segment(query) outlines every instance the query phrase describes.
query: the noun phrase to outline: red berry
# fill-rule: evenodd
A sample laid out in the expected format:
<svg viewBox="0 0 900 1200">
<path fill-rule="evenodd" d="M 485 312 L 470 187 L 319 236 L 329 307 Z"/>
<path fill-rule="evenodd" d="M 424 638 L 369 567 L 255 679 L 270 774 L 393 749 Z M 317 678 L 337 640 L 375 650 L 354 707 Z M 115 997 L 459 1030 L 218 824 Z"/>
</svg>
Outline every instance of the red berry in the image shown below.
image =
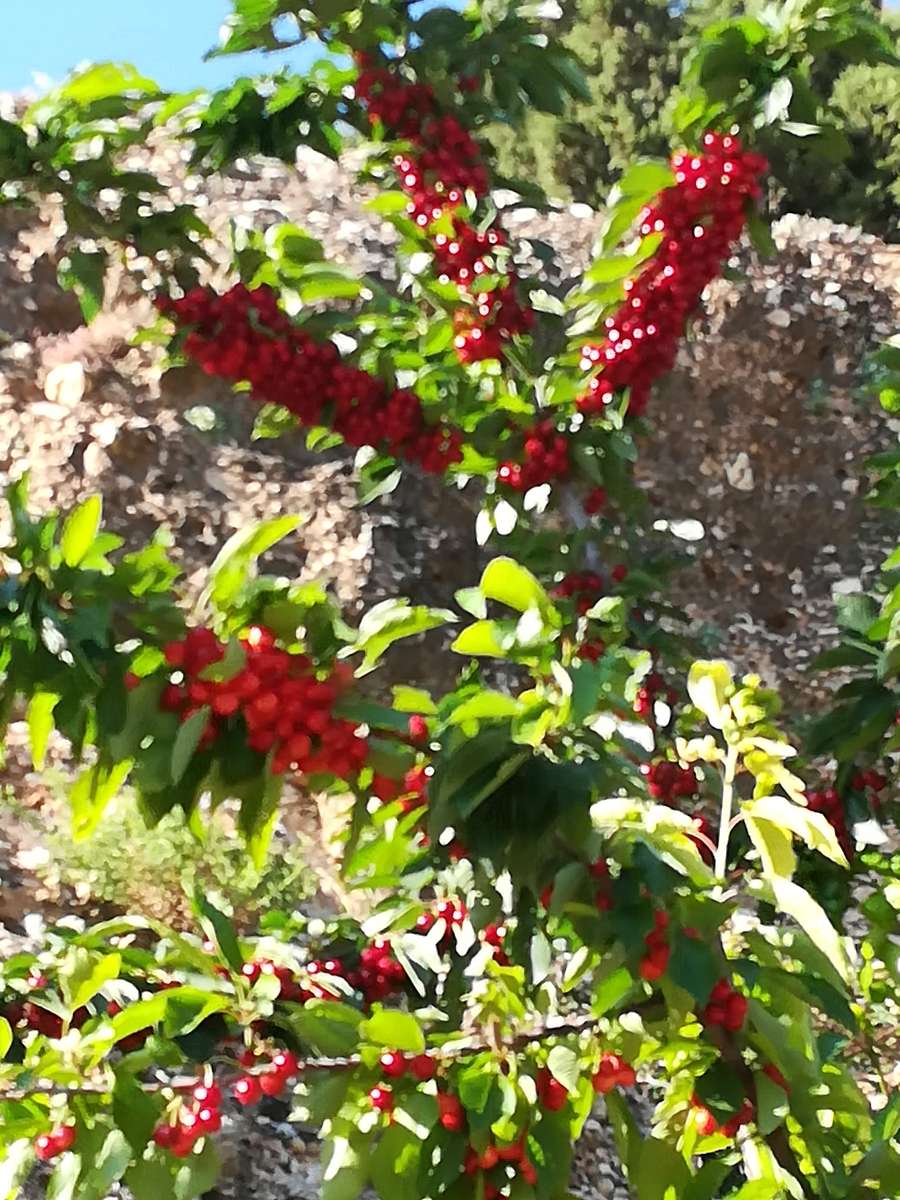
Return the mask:
<svg viewBox="0 0 900 1200">
<path fill-rule="evenodd" d="M 394 1103 L 394 1099 L 393 1094 L 389 1088 L 378 1085 L 369 1090 L 369 1099 L 372 1106 L 375 1110 L 384 1113 L 389 1113 L 393 1111 Z"/>
<path fill-rule="evenodd" d="M 238 1103 L 244 1106 L 248 1106 L 257 1103 L 261 1097 L 262 1091 L 257 1078 L 253 1076 L 242 1076 L 235 1084 L 233 1088 L 233 1094 Z"/>
<path fill-rule="evenodd" d="M 398 1052 L 391 1051 L 382 1055 L 379 1061 L 382 1070 L 385 1075 L 394 1078 L 398 1078 L 404 1075 L 407 1069 L 407 1063 L 404 1055 Z"/>
<path fill-rule="evenodd" d="M 428 1054 L 422 1054 L 414 1057 L 409 1061 L 409 1068 L 414 1077 L 418 1080 L 423 1082 L 434 1078 L 437 1069 L 437 1065 L 434 1059 Z"/>
</svg>

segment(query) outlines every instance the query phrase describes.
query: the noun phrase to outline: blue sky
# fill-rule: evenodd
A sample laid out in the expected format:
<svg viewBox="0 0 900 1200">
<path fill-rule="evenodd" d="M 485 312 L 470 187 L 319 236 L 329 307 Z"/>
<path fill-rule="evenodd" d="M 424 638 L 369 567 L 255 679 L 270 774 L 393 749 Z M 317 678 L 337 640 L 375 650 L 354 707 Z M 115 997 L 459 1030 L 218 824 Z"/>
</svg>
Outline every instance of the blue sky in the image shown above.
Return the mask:
<svg viewBox="0 0 900 1200">
<path fill-rule="evenodd" d="M 219 86 L 238 75 L 259 70 L 261 56 L 243 55 L 202 62 L 203 53 L 216 42 L 218 29 L 231 7 L 228 0 L 0 0 L 0 91 L 18 91 L 33 86 L 35 71 L 59 81 L 74 66 L 84 60 L 130 62 L 169 89 Z M 304 52 L 295 50 L 287 61 L 303 62 Z M 270 68 L 286 56 L 265 57 Z"/>
</svg>

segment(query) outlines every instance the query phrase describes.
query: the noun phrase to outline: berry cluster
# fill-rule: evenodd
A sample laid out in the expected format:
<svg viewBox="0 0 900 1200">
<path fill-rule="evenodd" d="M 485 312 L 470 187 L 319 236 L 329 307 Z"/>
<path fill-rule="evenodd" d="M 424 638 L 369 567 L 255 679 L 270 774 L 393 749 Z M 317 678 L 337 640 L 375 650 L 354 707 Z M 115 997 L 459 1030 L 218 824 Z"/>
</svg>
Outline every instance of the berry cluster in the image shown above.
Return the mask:
<svg viewBox="0 0 900 1200">
<path fill-rule="evenodd" d="M 456 899 L 448 899 L 441 902 L 431 911 L 420 914 L 415 923 L 415 932 L 421 935 L 427 935 L 439 920 L 444 922 L 445 930 L 440 943 L 441 949 L 445 952 L 449 950 L 453 944 L 454 938 L 453 932 L 454 928 L 462 925 L 468 919 L 468 910 L 462 900 Z"/>
<path fill-rule="evenodd" d="M 854 844 L 847 823 L 844 803 L 838 791 L 833 786 L 819 791 L 810 791 L 806 793 L 808 807 L 812 810 L 823 814 L 834 829 L 839 845 L 848 859 L 853 856 Z"/>
<path fill-rule="evenodd" d="M 347 974 L 348 982 L 361 992 L 367 1004 L 380 1000 L 402 989 L 406 980 L 406 974 L 400 962 L 394 957 L 390 942 L 385 939 L 376 939 L 362 950 L 358 969 Z"/>
<path fill-rule="evenodd" d="M 499 465 L 497 476 L 498 481 L 515 491 L 524 492 L 536 486 L 566 477 L 570 470 L 568 438 L 557 431 L 554 421 L 545 418 L 524 433 L 523 456 L 525 461 L 521 464 L 510 460 Z"/>
<path fill-rule="evenodd" d="M 636 1081 L 636 1075 L 633 1067 L 620 1056 L 612 1053 L 603 1053 L 597 1070 L 592 1077 L 592 1084 L 594 1092 L 604 1095 L 618 1086 L 626 1087 L 633 1086 Z"/>
<path fill-rule="evenodd" d="M 720 979 L 712 989 L 709 1001 L 701 1013 L 701 1020 L 706 1028 L 717 1026 L 733 1033 L 737 1032 L 742 1028 L 748 1009 L 748 1001 L 743 995 L 734 989 L 726 979 Z"/>
<path fill-rule="evenodd" d="M 434 1078 L 437 1071 L 437 1064 L 434 1058 L 426 1053 L 410 1056 L 398 1051 L 388 1051 L 381 1056 L 379 1063 L 381 1069 L 385 1076 L 394 1079 L 398 1079 L 409 1073 L 419 1082 L 425 1082 Z"/>
<path fill-rule="evenodd" d="M 440 114 L 431 86 L 404 80 L 395 69 L 364 64 L 355 84 L 356 97 L 366 106 L 371 123 L 379 123 L 392 135 L 411 143 L 411 150 L 395 155 L 394 165 L 400 184 L 409 197 L 407 213 L 423 231 L 449 213 L 453 231 L 436 233 L 431 241 L 440 280 L 457 284 L 462 306 L 454 316 L 456 353 L 463 363 L 502 357 L 504 341 L 516 334 L 526 333 L 533 324 L 533 311 L 521 304 L 516 293 L 516 277 L 497 260 L 496 250 L 506 244 L 500 229 L 476 230 L 458 211 L 469 193 L 477 199 L 488 192 L 489 179 L 478 144 L 453 114 Z M 492 290 L 474 290 L 479 277 L 498 275 L 500 280 Z M 460 91 L 469 89 L 460 79 Z"/>
<path fill-rule="evenodd" d="M 461 435 L 445 425 L 428 426 L 418 396 L 407 390 L 388 387 L 382 380 L 342 361 L 333 343 L 316 341 L 290 321 L 279 308 L 275 293 L 266 285 L 250 291 L 241 283 L 221 295 L 207 288 L 194 288 L 181 299 L 159 298 L 156 305 L 162 313 L 190 330 L 183 342 L 184 353 L 199 364 L 206 373 L 237 382 L 248 382 L 257 401 L 283 406 L 307 426 L 328 425 L 352 447 L 373 446 L 415 464 L 427 472 L 439 474 L 461 458 Z"/>
<path fill-rule="evenodd" d="M 264 1071 L 244 1074 L 234 1083 L 232 1093 L 236 1101 L 244 1107 L 257 1103 L 263 1095 L 273 1097 L 280 1095 L 299 1071 L 299 1064 L 294 1054 L 287 1050 L 281 1050 L 274 1054 Z M 257 1066 L 258 1060 L 253 1051 L 249 1051 L 242 1058 L 242 1064 L 248 1066 Z"/>
<path fill-rule="evenodd" d="M 698 782 L 693 767 L 682 767 L 678 763 L 666 760 L 641 765 L 641 772 L 646 778 L 649 795 L 671 806 L 677 806 L 678 800 L 698 796 Z"/>
<path fill-rule="evenodd" d="M 527 1155 L 524 1133 L 518 1140 L 504 1144 L 490 1143 L 480 1151 L 470 1145 L 466 1151 L 463 1167 L 465 1174 L 469 1176 L 495 1171 L 501 1187 L 517 1174 L 529 1188 L 536 1186 L 538 1178 L 537 1170 Z M 496 1200 L 500 1195 L 500 1188 L 490 1180 L 484 1180 L 483 1197 L 487 1200 Z"/>
<path fill-rule="evenodd" d="M 191 1091 L 190 1102 L 182 1102 L 172 1119 L 160 1123 L 153 1132 L 153 1140 L 159 1148 L 166 1150 L 175 1157 L 182 1158 L 190 1155 L 198 1141 L 219 1131 L 222 1124 L 220 1109 L 222 1098 L 221 1090 L 213 1083 L 198 1082 Z"/>
<path fill-rule="evenodd" d="M 339 665 L 322 678 L 308 656 L 289 653 L 276 647 L 272 632 L 254 625 L 240 642 L 246 663 L 226 681 L 206 678 L 209 668 L 225 659 L 227 647 L 210 629 L 194 628 L 181 640 L 168 643 L 164 649 L 167 665 L 176 673 L 161 695 L 161 706 L 185 721 L 204 708 L 209 710 L 209 720 L 199 742 L 204 749 L 229 730 L 229 721 L 240 715 L 246 727 L 248 746 L 262 754 L 272 753 L 271 770 L 278 775 L 290 769 L 309 775 L 325 773 L 346 779 L 357 775 L 369 751 L 355 724 L 334 716 L 334 705 L 352 677 Z"/>
<path fill-rule="evenodd" d="M 606 319 L 604 341 L 583 346 L 582 369 L 595 372 L 577 406 L 584 414 L 600 414 L 618 392 L 629 389 L 629 412 L 637 417 L 644 411 L 653 382 L 672 368 L 687 320 L 697 308 L 704 288 L 717 276 L 733 242 L 739 237 L 745 224 L 747 204 L 761 196 L 759 178 L 768 165 L 762 157 L 745 151 L 737 137 L 710 132 L 704 135 L 702 154 L 676 153 L 671 160 L 676 185 L 664 190 L 640 215 L 640 233 L 661 236 L 660 245 L 636 278 L 625 283 L 626 299 L 617 311 Z"/>
<path fill-rule="evenodd" d="M 640 961 L 639 970 L 641 977 L 649 983 L 659 979 L 665 972 L 668 965 L 670 954 L 670 947 L 665 934 L 669 924 L 668 914 L 660 910 L 655 913 L 654 922 L 654 927 L 645 937 L 646 952 Z"/>
</svg>

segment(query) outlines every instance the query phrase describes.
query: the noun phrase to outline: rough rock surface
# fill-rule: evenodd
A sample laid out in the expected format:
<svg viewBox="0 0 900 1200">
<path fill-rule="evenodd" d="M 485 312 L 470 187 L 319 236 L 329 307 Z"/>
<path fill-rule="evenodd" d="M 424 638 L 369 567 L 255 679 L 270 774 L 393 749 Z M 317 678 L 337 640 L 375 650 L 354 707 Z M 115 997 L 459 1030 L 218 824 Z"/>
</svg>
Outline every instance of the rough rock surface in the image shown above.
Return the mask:
<svg viewBox="0 0 900 1200">
<path fill-rule="evenodd" d="M 900 263 L 896 249 L 827 222 L 785 217 L 775 230 L 779 256 L 765 265 L 744 251 L 735 260 L 747 277 L 711 288 L 708 310 L 651 410 L 655 432 L 642 449 L 641 479 L 665 519 L 700 522 L 707 536 L 693 548 L 700 564 L 679 579 L 679 596 L 696 624 L 716 627 L 725 653 L 796 693 L 810 690 L 804 669 L 828 630 L 831 585 L 849 587 L 873 568 L 896 532 L 864 510 L 857 468 L 866 454 L 891 442 L 895 432 L 857 392 L 859 364 L 868 348 L 900 327 Z M 469 505 L 433 481 L 407 480 L 393 496 L 363 511 L 355 507 L 351 466 L 346 456 L 315 457 L 295 439 L 251 444 L 249 408 L 216 383 L 187 370 L 161 377 L 153 350 L 128 344 L 129 333 L 151 314 L 147 300 L 124 273 L 112 286 L 105 312 L 88 330 L 81 327 L 76 303 L 56 283 L 57 216 L 49 208 L 40 214 L 0 213 L 0 481 L 29 467 L 35 503 L 69 507 L 86 492 L 102 491 L 108 522 L 130 539 L 143 538 L 164 520 L 171 525 L 189 584 L 229 534 L 249 519 L 296 511 L 307 520 L 272 561 L 278 571 L 330 579 L 351 615 L 388 594 L 407 594 L 425 602 L 446 603 L 454 588 L 474 582 L 479 568 Z M 242 164 L 210 181 L 185 177 L 177 147 L 162 144 L 153 163 L 170 179 L 172 199 L 195 198 L 219 233 L 234 219 L 262 227 L 288 218 L 320 237 L 334 257 L 388 277 L 393 230 L 364 209 L 345 170 L 313 155 L 301 155 L 296 172 L 273 164 Z M 232 1131 L 220 1196 L 286 1196 L 310 1200 L 318 1193 L 317 1172 L 306 1142 L 277 1122 L 259 1129 L 240 1120 Z M 525 248 L 544 239 L 556 248 L 559 264 L 546 283 L 557 288 L 586 263 L 597 217 L 582 205 L 544 217 L 517 208 L 506 223 Z M 628 1195 L 612 1166 L 610 1129 L 592 1119 L 578 1153 L 572 1193 L 586 1200 Z M 186 408 L 211 404 L 229 413 L 228 437 L 208 437 L 183 421 Z M 425 684 L 442 682 L 440 659 L 429 646 L 403 666 Z"/>
</svg>

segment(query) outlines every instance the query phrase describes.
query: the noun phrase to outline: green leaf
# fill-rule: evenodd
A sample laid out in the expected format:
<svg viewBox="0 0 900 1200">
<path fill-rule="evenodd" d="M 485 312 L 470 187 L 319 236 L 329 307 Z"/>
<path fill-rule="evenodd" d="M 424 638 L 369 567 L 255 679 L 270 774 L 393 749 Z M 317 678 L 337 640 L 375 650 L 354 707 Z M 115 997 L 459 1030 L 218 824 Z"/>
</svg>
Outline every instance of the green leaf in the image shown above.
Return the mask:
<svg viewBox="0 0 900 1200">
<path fill-rule="evenodd" d="M 123 786 L 133 765 L 130 759 L 111 766 L 98 763 L 81 774 L 71 789 L 69 796 L 72 812 L 72 827 L 75 840 L 80 841 L 90 836 L 94 831 L 107 805 Z"/>
<path fill-rule="evenodd" d="M 841 939 L 821 905 L 803 888 L 788 879 L 775 877 L 771 881 L 777 906 L 786 914 L 793 917 L 814 943 L 825 955 L 845 983 L 849 984 L 850 975 L 849 968 Z"/>
<path fill-rule="evenodd" d="M 459 654 L 477 657 L 481 656 L 506 658 L 511 647 L 505 644 L 508 640 L 501 636 L 500 627 L 496 622 L 488 620 L 480 620 L 469 626 L 461 632 L 451 645 L 451 650 Z"/>
<path fill-rule="evenodd" d="M 0 1060 L 4 1059 L 12 1044 L 13 1038 L 12 1029 L 9 1022 L 6 1018 L 0 1017 Z"/>
<path fill-rule="evenodd" d="M 140 1156 L 145 1149 L 152 1135 L 160 1114 L 159 1107 L 129 1071 L 119 1070 L 116 1075 L 116 1080 L 112 1100 L 114 1121 L 125 1135 L 134 1154 Z"/>
<path fill-rule="evenodd" d="M 381 1009 L 360 1026 L 360 1036 L 376 1045 L 409 1053 L 420 1054 L 424 1052 L 426 1047 L 425 1037 L 417 1020 L 410 1014 L 391 1009 Z"/>
<path fill-rule="evenodd" d="M 292 1016 L 290 1024 L 299 1038 L 313 1047 L 316 1051 L 324 1054 L 341 1055 L 352 1053 L 357 1049 L 360 1038 L 360 1027 L 363 1019 L 358 1010 L 337 1001 L 308 1001 L 301 1011 Z"/>
<path fill-rule="evenodd" d="M 171 759 L 171 781 L 176 784 L 181 781 L 198 747 L 211 715 L 211 710 L 204 706 L 196 711 L 185 721 L 181 723 L 172 746 Z"/>
<path fill-rule="evenodd" d="M 699 709 L 714 728 L 722 730 L 727 714 L 727 694 L 733 685 L 733 676 L 729 666 L 724 660 L 711 660 L 693 662 L 689 672 L 687 687 L 691 701 Z"/>
<path fill-rule="evenodd" d="M 750 816 L 745 818 L 745 826 L 755 848 L 759 854 L 764 877 L 770 882 L 776 878 L 790 879 L 796 867 L 796 858 L 793 848 L 791 836 L 776 824 Z"/>
<path fill-rule="evenodd" d="M 464 702 L 453 710 L 448 719 L 449 724 L 461 724 L 470 720 L 485 720 L 509 718 L 519 714 L 521 706 L 517 699 L 502 693 L 489 690 L 484 690 Z"/>
<path fill-rule="evenodd" d="M 117 1042 L 147 1028 L 154 1027 L 164 1020 L 170 991 L 166 990 L 131 1004 L 115 1015 L 112 1020 L 115 1041 Z"/>
<path fill-rule="evenodd" d="M 35 1160 L 32 1142 L 29 1138 L 17 1140 L 2 1148 L 2 1157 L 0 1157 L 0 1200 L 16 1200 L 20 1195 L 20 1187 L 24 1182 Z"/>
<path fill-rule="evenodd" d="M 484 1112 L 496 1081 L 496 1074 L 482 1061 L 478 1061 L 465 1068 L 460 1072 L 457 1083 L 457 1090 L 461 1103 L 468 1112 L 480 1114 Z"/>
<path fill-rule="evenodd" d="M 33 765 L 36 770 L 43 770 L 46 752 L 50 734 L 53 728 L 53 712 L 61 697 L 51 692 L 39 691 L 34 693 L 28 705 L 27 718 Z"/>
<path fill-rule="evenodd" d="M 669 1197 L 682 1195 L 690 1179 L 691 1173 L 683 1157 L 667 1143 L 652 1137 L 643 1139 L 631 1181 L 637 1200 L 665 1200 Z"/>
<path fill-rule="evenodd" d="M 105 293 L 105 276 L 108 263 L 108 254 L 104 251 L 87 252 L 73 247 L 62 261 L 58 270 L 58 278 L 61 286 L 67 290 L 76 292 L 84 319 L 88 324 L 97 316 L 103 305 Z"/>
<path fill-rule="evenodd" d="M 300 523 L 301 518 L 293 516 L 284 516 L 263 521 L 238 530 L 223 546 L 210 568 L 208 586 L 204 598 L 210 600 L 217 609 L 224 611 L 235 598 L 242 587 L 255 572 L 256 564 L 260 556 L 296 529 Z"/>
<path fill-rule="evenodd" d="M 361 1160 L 359 1151 L 353 1143 L 348 1133 L 333 1134 L 324 1141 L 322 1154 L 323 1176 L 320 1200 L 357 1200 L 363 1191 L 368 1178 L 367 1166 Z"/>
<path fill-rule="evenodd" d="M 77 1195 L 79 1200 L 103 1200 L 113 1184 L 123 1176 L 131 1161 L 132 1154 L 130 1145 L 123 1132 L 115 1128 L 107 1136 L 91 1168 L 79 1183 Z"/>
<path fill-rule="evenodd" d="M 178 1169 L 175 1179 L 174 1200 L 192 1200 L 196 1197 L 203 1196 L 211 1192 L 220 1174 L 220 1163 L 214 1139 L 207 1138 L 200 1154 L 192 1153 Z"/>
<path fill-rule="evenodd" d="M 233 925 L 226 915 L 208 900 L 198 888 L 194 893 L 193 906 L 200 922 L 209 938 L 215 942 L 223 959 L 235 973 L 240 973 L 244 961 Z"/>
<path fill-rule="evenodd" d="M 66 1005 L 70 1013 L 87 1004 L 103 987 L 109 981 L 119 977 L 122 961 L 121 955 L 117 953 L 107 955 L 99 958 L 80 947 L 74 947 L 68 951 L 59 969 L 59 982 Z"/>
<path fill-rule="evenodd" d="M 788 830 L 801 839 L 810 848 L 817 851 L 841 866 L 847 866 L 847 860 L 838 842 L 834 829 L 823 814 L 810 810 L 779 795 L 770 795 L 746 802 L 741 807 L 742 812 L 755 818 L 768 821 L 782 829 Z"/>
<path fill-rule="evenodd" d="M 395 1122 L 385 1130 L 369 1160 L 370 1179 L 381 1200 L 418 1200 L 417 1175 L 422 1145 L 416 1135 Z"/>
<path fill-rule="evenodd" d="M 67 519 L 63 527 L 60 544 L 64 562 L 70 567 L 77 567 L 87 554 L 100 528 L 102 509 L 102 501 L 100 495 L 93 495 L 77 506 Z"/>
<path fill-rule="evenodd" d="M 834 599 L 837 622 L 840 628 L 860 634 L 865 634 L 877 616 L 877 605 L 873 598 L 863 593 L 851 593 L 849 594 L 837 594 Z"/>
<path fill-rule="evenodd" d="M 298 418 L 287 409 L 279 405 L 273 404 L 264 404 L 257 414 L 254 423 L 251 436 L 253 440 L 275 439 L 297 430 L 299 426 Z"/>
<path fill-rule="evenodd" d="M 373 668 L 383 653 L 397 640 L 417 635 L 439 627 L 446 622 L 456 620 L 455 615 L 446 610 L 434 609 L 424 606 L 412 606 L 404 599 L 391 599 L 376 605 L 365 614 L 359 624 L 357 641 L 346 653 L 364 652 L 364 659 L 360 672 L 365 673 Z"/>
<path fill-rule="evenodd" d="M 229 997 L 189 986 L 185 986 L 168 991 L 163 1027 L 165 1035 L 170 1038 L 181 1037 L 191 1033 L 209 1017 L 230 1007 Z"/>
<path fill-rule="evenodd" d="M 504 604 L 520 612 L 524 612 L 531 608 L 536 608 L 545 615 L 553 609 L 548 594 L 533 574 L 509 557 L 500 557 L 491 561 L 484 570 L 480 582 L 479 587 L 484 596 Z"/>
<path fill-rule="evenodd" d="M 46 1200 L 74 1200 L 81 1170 L 82 1164 L 80 1155 L 70 1151 L 59 1159 L 47 1183 L 46 1194 Z M 77 1200 L 81 1200 L 81 1194 L 79 1189 Z"/>
<path fill-rule="evenodd" d="M 94 65 L 74 74 L 59 89 L 60 95 L 81 105 L 89 105 L 101 100 L 120 96 L 124 94 L 153 95 L 160 93 L 160 87 L 151 79 L 142 75 L 132 64 L 107 62 Z"/>
<path fill-rule="evenodd" d="M 568 1092 L 573 1094 L 577 1091 L 580 1077 L 579 1060 L 575 1051 L 566 1046 L 556 1045 L 550 1051 L 547 1061 L 547 1066 L 552 1076 L 565 1086 Z"/>
</svg>

